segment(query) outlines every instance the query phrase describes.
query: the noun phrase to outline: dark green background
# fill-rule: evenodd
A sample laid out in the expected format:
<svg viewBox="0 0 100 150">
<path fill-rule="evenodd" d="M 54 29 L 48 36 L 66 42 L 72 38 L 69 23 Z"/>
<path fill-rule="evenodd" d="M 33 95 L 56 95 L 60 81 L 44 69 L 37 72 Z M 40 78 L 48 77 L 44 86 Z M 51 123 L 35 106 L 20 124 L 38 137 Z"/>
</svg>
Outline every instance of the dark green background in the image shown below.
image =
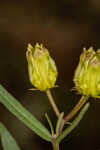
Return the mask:
<svg viewBox="0 0 100 150">
<path fill-rule="evenodd" d="M 95 49 L 100 48 L 100 0 L 46 0 L 16 1 L 9 1 L 0 1 L 0 83 L 10 92 L 17 98 L 18 98 L 23 105 L 48 127 L 47 121 L 44 116 L 45 112 L 47 112 L 53 121 L 54 126 L 56 122 L 56 117 L 52 110 L 50 105 L 45 94 L 38 91 L 31 92 L 27 90 L 32 87 L 29 81 L 27 69 L 27 63 L 25 55 L 28 43 L 34 44 L 37 42 L 42 43 L 49 49 L 52 56 L 56 62 L 59 74 L 58 78 L 57 83 L 60 87 L 52 90 L 55 100 L 58 105 L 59 109 L 67 114 L 73 107 L 78 101 L 79 97 L 76 93 L 70 90 L 74 87 L 73 80 L 72 82 L 75 69 L 78 63 L 79 56 L 82 51 L 83 47 L 89 48 L 92 45 Z M 61 144 L 61 150 L 75 150 L 73 149 L 82 150 L 100 150 L 100 99 L 96 100 L 90 99 L 91 106 L 89 110 L 79 125 Z M 25 126 L 11 114 L 0 104 L 0 120 L 4 123 L 20 145 L 23 150 L 50 150 L 52 149 L 51 145 L 42 140 L 29 129 Z"/>
</svg>

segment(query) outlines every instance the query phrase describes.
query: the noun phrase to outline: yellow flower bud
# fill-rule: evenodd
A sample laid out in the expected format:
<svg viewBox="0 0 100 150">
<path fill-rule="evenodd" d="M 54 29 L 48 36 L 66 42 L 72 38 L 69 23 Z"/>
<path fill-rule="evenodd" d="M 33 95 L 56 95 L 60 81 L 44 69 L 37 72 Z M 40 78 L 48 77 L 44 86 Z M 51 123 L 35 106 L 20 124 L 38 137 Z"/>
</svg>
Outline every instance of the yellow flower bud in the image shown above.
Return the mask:
<svg viewBox="0 0 100 150">
<path fill-rule="evenodd" d="M 97 50 L 96 53 L 92 47 L 91 48 L 87 49 L 89 50 L 83 49 L 83 53 L 81 54 L 79 63 L 77 68 L 76 69 L 74 77 L 74 82 L 76 87 L 75 88 L 78 92 L 79 93 L 84 95 L 91 96 L 95 98 L 100 98 L 100 50 Z"/>
<path fill-rule="evenodd" d="M 31 81 L 32 85 L 41 91 L 46 91 L 47 89 L 55 87 L 55 84 L 57 77 L 58 74 L 56 66 L 54 61 L 51 57 L 48 51 L 42 44 L 40 45 L 37 43 L 34 48 L 33 48 L 31 44 L 28 44 L 28 46 L 26 54 L 27 59 L 28 63 L 28 68 L 30 83 Z"/>
</svg>

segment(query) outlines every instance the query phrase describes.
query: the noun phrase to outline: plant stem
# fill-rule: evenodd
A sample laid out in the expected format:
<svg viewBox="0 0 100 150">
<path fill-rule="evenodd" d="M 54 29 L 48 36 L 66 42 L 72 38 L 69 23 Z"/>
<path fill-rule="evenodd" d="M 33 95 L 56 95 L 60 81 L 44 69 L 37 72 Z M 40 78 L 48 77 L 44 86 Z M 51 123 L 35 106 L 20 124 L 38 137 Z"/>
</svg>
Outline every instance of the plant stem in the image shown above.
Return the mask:
<svg viewBox="0 0 100 150">
<path fill-rule="evenodd" d="M 70 113 L 64 118 L 64 122 L 65 124 L 72 119 L 72 117 L 76 115 L 76 114 L 82 107 L 88 99 L 90 97 L 86 96 L 82 96 L 78 103 L 76 105 Z"/>
<path fill-rule="evenodd" d="M 76 120 L 75 118 L 71 125 L 62 132 L 60 136 L 58 136 L 55 140 L 55 144 L 59 143 L 72 131 L 78 124 L 83 117 L 86 112 L 88 109 L 90 105 L 88 102 L 86 105 L 85 103 L 85 105 L 82 109 L 79 114 L 76 118 Z M 56 150 L 56 149 L 55 148 L 55 150 Z"/>
<path fill-rule="evenodd" d="M 59 144 L 58 143 L 54 143 L 53 146 L 53 150 L 61 150 L 59 148 Z"/>
<path fill-rule="evenodd" d="M 55 112 L 57 117 L 59 117 L 60 113 L 60 112 L 56 104 L 55 103 L 51 93 L 50 90 L 47 90 L 46 93 L 48 97 L 50 103 L 54 111 Z"/>
</svg>

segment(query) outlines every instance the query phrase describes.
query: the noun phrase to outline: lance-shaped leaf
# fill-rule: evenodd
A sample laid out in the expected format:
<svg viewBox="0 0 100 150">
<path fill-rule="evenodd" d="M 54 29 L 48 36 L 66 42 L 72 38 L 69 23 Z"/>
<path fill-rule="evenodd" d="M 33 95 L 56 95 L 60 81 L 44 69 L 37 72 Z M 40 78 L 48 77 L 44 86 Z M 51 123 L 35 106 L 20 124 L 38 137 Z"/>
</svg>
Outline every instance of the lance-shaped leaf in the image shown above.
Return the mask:
<svg viewBox="0 0 100 150">
<path fill-rule="evenodd" d="M 52 137 L 47 128 L 39 121 L 28 111 L 16 100 L 13 96 L 4 89 L 2 85 L 0 85 L 0 102 L 14 115 L 26 125 L 31 129 L 42 138 L 46 140 L 47 141 L 51 141 Z"/>
<path fill-rule="evenodd" d="M 56 135 L 58 136 L 60 133 L 61 123 L 62 125 L 63 121 L 64 112 L 62 112 L 59 116 L 58 121 L 57 119 L 56 130 Z"/>
<path fill-rule="evenodd" d="M 21 150 L 19 146 L 18 145 L 15 140 L 5 127 L 1 122 L 0 124 L 0 136 L 3 149 L 4 150 Z"/>
<path fill-rule="evenodd" d="M 54 135 L 54 130 L 51 120 L 47 114 L 46 112 L 45 116 L 47 120 L 51 130 L 52 136 Z"/>
</svg>

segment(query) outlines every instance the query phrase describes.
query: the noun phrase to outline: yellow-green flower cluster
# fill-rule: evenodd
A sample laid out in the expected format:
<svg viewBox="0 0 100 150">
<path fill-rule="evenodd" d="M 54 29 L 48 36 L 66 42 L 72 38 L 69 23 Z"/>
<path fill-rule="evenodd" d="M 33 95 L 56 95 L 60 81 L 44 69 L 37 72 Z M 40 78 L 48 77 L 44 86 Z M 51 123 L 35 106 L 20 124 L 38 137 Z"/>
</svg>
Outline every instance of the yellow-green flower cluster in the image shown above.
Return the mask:
<svg viewBox="0 0 100 150">
<path fill-rule="evenodd" d="M 76 69 L 74 77 L 74 82 L 76 87 L 75 88 L 78 92 L 79 93 L 84 95 L 91 96 L 97 98 L 99 98 L 100 96 L 100 50 L 94 51 L 95 50 L 91 47 L 92 48 L 87 49 L 89 50 L 83 49 L 83 53 L 81 54 L 79 63 L 77 68 Z"/>
<path fill-rule="evenodd" d="M 41 91 L 45 91 L 49 89 L 50 88 L 56 87 L 55 86 L 55 84 L 57 77 L 58 74 L 56 66 L 54 61 L 51 57 L 48 50 L 41 44 L 40 46 L 38 43 L 34 46 L 36 47 L 32 47 L 31 43 L 30 45 L 29 43 L 26 54 L 27 59 L 28 63 L 28 68 L 30 83 L 31 81 L 32 85 Z"/>
</svg>

